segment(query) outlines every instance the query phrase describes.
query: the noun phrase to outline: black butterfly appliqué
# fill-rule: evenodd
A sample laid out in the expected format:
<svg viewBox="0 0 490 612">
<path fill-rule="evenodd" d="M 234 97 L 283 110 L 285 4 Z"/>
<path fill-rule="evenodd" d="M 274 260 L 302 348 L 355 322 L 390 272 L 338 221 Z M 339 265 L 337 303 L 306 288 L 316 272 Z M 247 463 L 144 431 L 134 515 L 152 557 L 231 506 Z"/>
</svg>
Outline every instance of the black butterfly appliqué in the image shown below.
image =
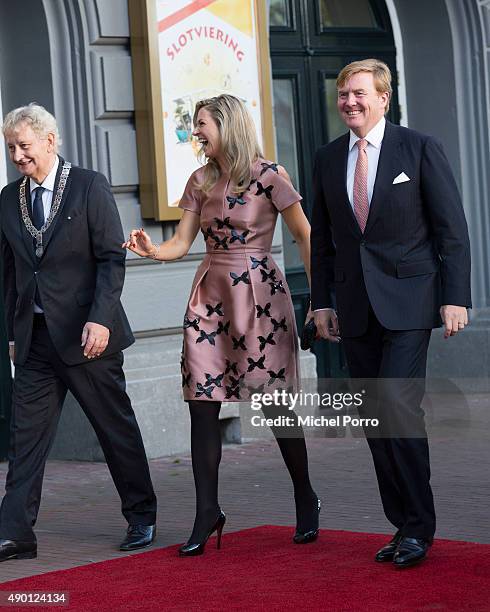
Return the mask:
<svg viewBox="0 0 490 612">
<path fill-rule="evenodd" d="M 225 386 L 226 390 L 225 400 L 226 399 L 230 399 L 233 397 L 240 399 L 240 389 L 239 387 L 235 387 Z"/>
<path fill-rule="evenodd" d="M 271 317 L 270 309 L 271 305 L 271 303 L 269 302 L 263 307 L 259 305 L 255 305 L 256 310 L 257 308 L 257 313 L 256 317 L 259 318 L 263 315 L 268 316 L 266 317 Z"/>
<path fill-rule="evenodd" d="M 238 362 L 230 362 L 227 358 L 226 360 L 226 364 L 225 375 L 229 373 L 230 371 L 234 373 L 234 374 L 238 376 L 238 370 L 237 368 Z"/>
<path fill-rule="evenodd" d="M 230 217 L 227 217 L 222 220 L 216 217 L 213 219 L 216 221 L 218 230 L 222 229 L 225 227 L 233 231 L 234 227 L 230 222 Z"/>
<path fill-rule="evenodd" d="M 268 260 L 267 256 L 260 260 L 252 256 L 250 256 L 250 257 L 252 264 L 252 270 L 256 269 L 258 266 L 262 266 L 264 269 L 268 269 L 268 267 L 267 260 Z"/>
<path fill-rule="evenodd" d="M 271 201 L 272 197 L 271 193 L 274 187 L 275 186 L 271 185 L 264 187 L 260 181 L 257 181 L 257 190 L 256 195 L 258 196 L 264 194 Z"/>
<path fill-rule="evenodd" d="M 197 383 L 197 387 L 198 391 L 196 391 L 195 396 L 195 397 L 199 397 L 205 394 L 208 398 L 212 399 L 212 392 L 215 388 L 211 386 L 205 387 L 200 383 Z"/>
<path fill-rule="evenodd" d="M 240 275 L 236 274 L 238 273 L 230 272 L 230 276 L 233 280 L 232 286 L 235 286 L 242 282 L 246 284 L 250 284 L 249 273 L 250 272 L 246 271 Z"/>
<path fill-rule="evenodd" d="M 214 385 L 218 387 L 220 387 L 224 377 L 224 373 L 222 373 L 213 378 L 210 373 L 205 373 L 206 381 L 204 385 L 205 387 L 209 387 L 210 385 Z"/>
<path fill-rule="evenodd" d="M 264 271 L 266 270 L 261 269 L 260 271 L 262 279 L 262 282 L 265 282 L 269 280 L 275 282 L 277 282 L 276 275 L 276 270 L 274 269 L 270 270 L 270 272 Z"/>
<path fill-rule="evenodd" d="M 192 373 L 188 373 L 186 376 L 183 372 L 182 374 L 182 388 L 185 388 L 186 386 L 190 388 L 191 374 Z"/>
<path fill-rule="evenodd" d="M 259 349 L 262 353 L 267 344 L 273 345 L 277 344 L 273 338 L 273 333 L 272 331 L 269 335 L 268 333 L 267 339 L 262 336 L 258 336 L 259 343 L 260 343 Z"/>
<path fill-rule="evenodd" d="M 243 380 L 245 376 L 245 374 L 241 374 L 238 378 L 235 378 L 232 376 L 229 377 L 230 382 L 232 387 L 241 387 L 243 384 Z"/>
<path fill-rule="evenodd" d="M 229 321 L 225 324 L 223 324 L 220 320 L 218 323 L 218 327 L 216 331 L 217 335 L 220 335 L 221 333 L 225 333 L 225 335 L 229 335 L 230 321 Z"/>
<path fill-rule="evenodd" d="M 240 196 L 236 197 L 230 196 L 226 196 L 229 205 L 229 209 L 232 210 L 235 206 L 236 204 L 241 205 L 245 205 L 247 202 Z"/>
<path fill-rule="evenodd" d="M 216 332 L 212 332 L 208 334 L 202 330 L 200 330 L 200 337 L 196 339 L 196 343 L 201 343 L 206 340 L 212 345 L 215 346 L 215 340 Z"/>
<path fill-rule="evenodd" d="M 286 293 L 281 280 L 280 280 L 276 282 L 271 282 L 269 283 L 271 290 L 271 295 L 275 295 L 278 292 L 282 293 Z"/>
<path fill-rule="evenodd" d="M 250 395 L 251 396 L 255 394 L 262 394 L 264 391 L 265 385 L 263 384 L 259 385 L 261 386 L 255 387 L 249 385 L 247 388 Z"/>
<path fill-rule="evenodd" d="M 213 238 L 215 241 L 214 249 L 216 250 L 220 248 L 220 247 L 224 249 L 225 250 L 229 250 L 228 243 L 227 245 L 228 237 L 226 236 L 220 239 L 218 235 L 213 235 Z"/>
<path fill-rule="evenodd" d="M 269 169 L 273 170 L 274 172 L 278 173 L 278 168 L 277 163 L 270 163 L 272 164 L 264 163 L 265 162 L 261 163 L 262 169 L 260 173 L 260 177 L 261 176 Z"/>
<path fill-rule="evenodd" d="M 245 335 L 243 335 L 238 339 L 236 339 L 233 335 L 232 338 L 233 346 L 233 350 L 241 349 L 243 350 L 247 350 L 247 348 L 245 344 Z"/>
<path fill-rule="evenodd" d="M 272 370 L 267 371 L 270 377 L 269 382 L 268 380 L 268 385 L 270 385 L 277 379 L 285 381 L 285 368 L 281 368 L 277 373 Z"/>
<path fill-rule="evenodd" d="M 247 370 L 248 372 L 252 372 L 255 368 L 261 369 L 265 369 L 265 367 L 264 363 L 266 355 L 262 355 L 257 361 L 250 357 L 247 358 L 249 365 Z"/>
<path fill-rule="evenodd" d="M 224 313 L 222 309 L 222 301 L 214 306 L 210 305 L 211 304 L 206 304 L 207 312 L 207 316 L 211 316 L 215 313 L 219 316 L 224 316 Z"/>
<path fill-rule="evenodd" d="M 246 242 L 245 238 L 250 232 L 250 230 L 246 230 L 241 234 L 239 234 L 234 228 L 231 233 L 232 235 L 230 240 L 230 244 L 231 244 L 237 240 L 239 240 L 241 244 L 245 244 Z"/>
<path fill-rule="evenodd" d="M 185 314 L 184 318 L 184 322 L 183 327 L 185 329 L 191 327 L 196 331 L 200 331 L 199 325 L 198 325 L 200 321 L 200 317 L 196 317 L 195 319 L 191 320 Z"/>
<path fill-rule="evenodd" d="M 282 329 L 285 331 L 289 330 L 288 329 L 286 323 L 286 318 L 284 317 L 279 322 L 272 318 L 271 321 L 274 327 L 273 331 L 276 332 L 280 329 Z"/>
</svg>

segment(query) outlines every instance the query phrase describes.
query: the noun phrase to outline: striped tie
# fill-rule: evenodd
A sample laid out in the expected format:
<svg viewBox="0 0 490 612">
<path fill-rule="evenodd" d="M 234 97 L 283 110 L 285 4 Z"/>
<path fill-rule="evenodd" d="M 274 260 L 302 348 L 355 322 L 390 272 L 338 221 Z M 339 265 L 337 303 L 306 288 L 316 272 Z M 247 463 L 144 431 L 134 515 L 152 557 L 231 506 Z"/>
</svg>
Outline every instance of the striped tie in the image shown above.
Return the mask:
<svg viewBox="0 0 490 612">
<path fill-rule="evenodd" d="M 369 211 L 368 188 L 368 159 L 366 149 L 368 143 L 366 139 L 361 139 L 356 142 L 358 149 L 358 156 L 355 169 L 353 194 L 354 208 L 354 212 L 360 228 L 363 233 L 366 226 Z"/>
</svg>

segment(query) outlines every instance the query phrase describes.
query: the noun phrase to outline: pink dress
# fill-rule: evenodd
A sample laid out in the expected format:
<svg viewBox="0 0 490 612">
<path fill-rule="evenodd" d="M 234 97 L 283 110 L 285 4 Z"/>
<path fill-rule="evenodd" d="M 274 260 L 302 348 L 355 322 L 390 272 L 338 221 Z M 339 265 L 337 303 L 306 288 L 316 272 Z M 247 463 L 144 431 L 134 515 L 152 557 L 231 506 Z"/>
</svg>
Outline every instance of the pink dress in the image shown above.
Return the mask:
<svg viewBox="0 0 490 612">
<path fill-rule="evenodd" d="M 298 381 L 298 339 L 291 296 L 285 279 L 270 252 L 273 235 L 278 213 L 302 198 L 285 178 L 279 175 L 276 164 L 260 159 L 253 166 L 251 184 L 240 194 L 231 194 L 228 180 L 222 177 L 208 195 L 195 188 L 203 179 L 203 168 L 196 170 L 189 179 L 179 206 L 200 215 L 200 226 L 206 242 L 206 254 L 195 275 L 184 320 L 184 335 L 181 365 L 184 400 L 225 401 L 245 401 L 254 393 L 270 393 L 277 389 L 296 389 Z"/>
</svg>

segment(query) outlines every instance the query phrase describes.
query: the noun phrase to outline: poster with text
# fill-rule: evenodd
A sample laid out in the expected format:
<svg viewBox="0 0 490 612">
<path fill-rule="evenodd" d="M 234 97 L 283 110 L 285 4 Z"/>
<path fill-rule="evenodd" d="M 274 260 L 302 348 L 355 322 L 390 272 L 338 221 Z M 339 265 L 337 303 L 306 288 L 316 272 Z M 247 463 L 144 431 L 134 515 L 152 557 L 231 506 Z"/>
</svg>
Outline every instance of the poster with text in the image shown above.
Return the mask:
<svg viewBox="0 0 490 612">
<path fill-rule="evenodd" d="M 260 144 L 262 144 L 262 123 L 260 97 L 260 71 L 256 29 L 255 0 L 174 0 L 168 1 L 156 0 L 158 28 L 158 41 L 162 97 L 167 189 L 169 206 L 177 206 L 189 175 L 201 165 L 197 157 L 199 145 L 192 136 L 194 107 L 197 101 L 224 93 L 232 94 L 245 102 L 254 119 Z"/>
</svg>

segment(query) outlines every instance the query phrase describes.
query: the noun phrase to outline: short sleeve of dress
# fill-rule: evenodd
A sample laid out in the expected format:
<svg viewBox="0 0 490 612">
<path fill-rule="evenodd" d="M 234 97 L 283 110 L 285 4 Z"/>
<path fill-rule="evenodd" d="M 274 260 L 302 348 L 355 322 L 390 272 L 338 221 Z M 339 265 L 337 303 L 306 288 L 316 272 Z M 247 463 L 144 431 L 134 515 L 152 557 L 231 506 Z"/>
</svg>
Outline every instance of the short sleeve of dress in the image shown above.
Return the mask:
<svg viewBox="0 0 490 612">
<path fill-rule="evenodd" d="M 293 204 L 302 200 L 302 196 L 295 190 L 289 179 L 283 176 L 271 166 L 258 180 L 257 186 L 259 194 L 263 190 L 270 195 L 270 199 L 278 211 L 281 212 Z"/>
<path fill-rule="evenodd" d="M 191 175 L 188 180 L 182 196 L 179 203 L 179 208 L 193 212 L 200 215 L 202 204 L 202 191 L 198 189 L 198 171 L 194 171 Z"/>
</svg>

